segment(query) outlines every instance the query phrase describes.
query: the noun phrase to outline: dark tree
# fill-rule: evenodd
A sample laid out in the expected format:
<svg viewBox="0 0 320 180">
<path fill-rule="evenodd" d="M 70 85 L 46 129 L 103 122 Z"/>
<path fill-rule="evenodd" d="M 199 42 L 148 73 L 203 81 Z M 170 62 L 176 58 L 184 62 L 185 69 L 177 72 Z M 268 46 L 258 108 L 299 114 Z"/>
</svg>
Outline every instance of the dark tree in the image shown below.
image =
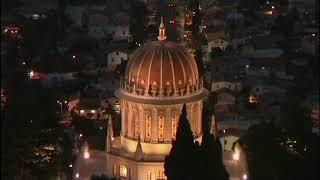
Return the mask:
<svg viewBox="0 0 320 180">
<path fill-rule="evenodd" d="M 187 180 L 191 180 L 198 179 L 197 176 L 198 175 L 195 171 L 195 165 L 197 161 L 196 152 L 197 151 L 196 147 L 197 147 L 193 140 L 193 135 L 187 118 L 187 114 L 186 105 L 184 105 L 180 117 L 177 130 L 176 140 L 172 142 L 172 147 L 169 155 L 165 159 L 165 164 L 164 166 L 165 170 L 165 174 L 169 180 L 180 180 L 182 179 Z"/>
<path fill-rule="evenodd" d="M 204 66 L 202 58 L 202 53 L 201 49 L 197 49 L 195 53 L 195 57 L 194 58 L 196 61 L 199 72 L 199 76 L 202 77 L 203 77 L 204 71 Z"/>
<path fill-rule="evenodd" d="M 115 178 L 111 178 L 105 175 L 92 175 L 90 179 L 91 180 L 115 180 Z"/>
<path fill-rule="evenodd" d="M 120 64 L 115 67 L 114 73 L 116 76 L 120 76 L 124 74 L 126 69 L 126 66 L 128 61 L 122 61 Z"/>
<path fill-rule="evenodd" d="M 176 140 L 172 142 L 172 148 L 169 155 L 165 159 L 165 163 L 164 167 L 166 176 L 167 176 L 168 180 L 182 180 L 180 179 L 191 180 L 197 179 L 208 180 L 214 179 L 221 180 L 227 180 L 229 176 L 222 162 L 222 151 L 220 142 L 217 138 L 216 140 L 213 135 L 209 133 L 208 129 L 204 132 L 208 132 L 203 135 L 203 140 L 201 148 L 197 141 L 194 143 L 194 138 L 187 117 L 186 107 L 184 104 L 182 111 L 179 122 L 176 136 Z"/>
<path fill-rule="evenodd" d="M 224 53 L 220 48 L 216 47 L 214 48 L 212 48 L 211 54 L 212 58 L 215 58 L 223 55 Z"/>
<path fill-rule="evenodd" d="M 210 132 L 205 132 L 202 138 L 201 151 L 201 155 L 203 162 L 200 164 L 204 167 L 201 168 L 203 172 L 200 173 L 203 174 L 203 179 L 209 180 L 213 179 L 222 180 L 228 180 L 229 176 L 222 161 L 222 150 L 221 145 L 219 139 L 214 137 L 215 136 L 209 133 Z"/>
<path fill-rule="evenodd" d="M 239 143 L 242 147 L 247 157 L 250 176 L 250 179 L 257 179 L 261 180 L 274 179 L 282 179 L 287 180 L 304 179 L 304 177 L 309 177 L 312 179 L 306 172 L 311 168 L 311 163 L 309 163 L 303 158 L 302 154 L 297 148 L 302 141 L 297 140 L 297 142 L 291 149 L 288 140 L 288 136 L 275 127 L 273 123 L 261 123 L 261 124 L 250 127 L 248 131 L 244 136 L 240 138 Z"/>
<path fill-rule="evenodd" d="M 130 34 L 132 34 L 132 45 L 133 47 L 137 47 L 136 41 L 138 43 L 142 43 L 144 40 L 146 36 L 145 35 L 145 28 L 147 21 L 147 11 L 145 3 L 143 2 L 132 1 L 131 3 L 130 12 L 130 26 L 129 24 L 130 30 Z"/>
</svg>

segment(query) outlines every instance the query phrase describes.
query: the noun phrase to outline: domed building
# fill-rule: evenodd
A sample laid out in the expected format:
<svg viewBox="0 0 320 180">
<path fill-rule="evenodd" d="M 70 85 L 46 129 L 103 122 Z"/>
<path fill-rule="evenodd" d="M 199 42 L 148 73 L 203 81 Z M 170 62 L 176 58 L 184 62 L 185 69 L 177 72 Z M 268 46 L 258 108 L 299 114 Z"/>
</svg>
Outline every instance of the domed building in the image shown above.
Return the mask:
<svg viewBox="0 0 320 180">
<path fill-rule="evenodd" d="M 188 117 L 195 139 L 200 141 L 202 136 L 202 113 L 203 99 L 207 97 L 208 92 L 203 86 L 202 77 L 199 77 L 197 65 L 192 55 L 183 47 L 175 43 L 166 40 L 164 23 L 161 21 L 159 32 L 158 41 L 151 42 L 137 49 L 131 56 L 127 65 L 125 75 L 121 79 L 121 86 L 115 93 L 119 99 L 121 115 L 121 132 L 119 137 L 112 137 L 110 127 L 108 131 L 107 152 L 107 169 L 108 175 L 113 176 L 120 177 L 124 179 L 147 180 L 166 179 L 164 172 L 164 158 L 170 152 L 172 140 L 176 138 L 176 130 L 183 104 L 187 104 Z"/>
</svg>

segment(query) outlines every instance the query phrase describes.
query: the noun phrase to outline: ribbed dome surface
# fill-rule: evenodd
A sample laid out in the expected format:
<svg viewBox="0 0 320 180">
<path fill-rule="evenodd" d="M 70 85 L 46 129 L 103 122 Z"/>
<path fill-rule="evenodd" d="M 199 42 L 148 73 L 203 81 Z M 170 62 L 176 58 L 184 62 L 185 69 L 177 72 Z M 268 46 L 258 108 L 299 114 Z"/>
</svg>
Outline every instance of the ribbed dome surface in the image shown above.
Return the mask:
<svg viewBox="0 0 320 180">
<path fill-rule="evenodd" d="M 184 89 L 195 86 L 199 83 L 199 78 L 197 65 L 193 57 L 186 49 L 179 45 L 173 42 L 167 41 L 155 41 L 139 48 L 131 55 L 130 59 L 126 68 L 125 79 L 125 84 L 131 87 L 134 86 L 135 89 L 142 89 L 147 91 L 151 90 L 160 91 L 161 94 L 164 91 L 172 91 Z"/>
</svg>

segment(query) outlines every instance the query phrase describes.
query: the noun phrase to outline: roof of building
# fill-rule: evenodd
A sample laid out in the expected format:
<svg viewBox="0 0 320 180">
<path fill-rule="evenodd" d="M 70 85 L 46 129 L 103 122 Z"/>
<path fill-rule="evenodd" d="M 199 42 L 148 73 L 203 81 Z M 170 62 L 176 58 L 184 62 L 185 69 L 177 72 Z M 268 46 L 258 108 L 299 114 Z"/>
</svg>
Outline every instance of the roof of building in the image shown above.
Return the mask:
<svg viewBox="0 0 320 180">
<path fill-rule="evenodd" d="M 225 38 L 225 33 L 222 29 L 221 31 L 211 32 L 207 32 L 206 34 L 207 36 L 207 40 L 208 42 L 214 40 L 218 38 Z"/>
<path fill-rule="evenodd" d="M 107 54 L 111 52 L 117 51 L 127 53 L 129 53 L 129 48 L 128 43 L 124 42 L 125 43 L 119 42 L 112 42 L 112 43 L 108 45 L 107 49 L 105 51 L 106 55 Z"/>
<path fill-rule="evenodd" d="M 224 87 L 223 88 L 216 90 L 215 93 L 219 94 L 223 93 L 227 93 L 232 95 L 236 95 L 236 92 L 228 88 Z"/>
<path fill-rule="evenodd" d="M 137 49 L 131 56 L 126 69 L 126 77 L 129 84 L 135 84 L 136 87 L 147 89 L 151 86 L 158 88 L 162 90 L 169 88 L 169 86 L 173 89 L 186 88 L 187 85 L 192 86 L 196 85 L 199 81 L 199 75 L 197 65 L 194 59 L 190 53 L 185 49 L 181 46 L 173 42 L 164 40 L 165 41 L 155 41 Z"/>
</svg>

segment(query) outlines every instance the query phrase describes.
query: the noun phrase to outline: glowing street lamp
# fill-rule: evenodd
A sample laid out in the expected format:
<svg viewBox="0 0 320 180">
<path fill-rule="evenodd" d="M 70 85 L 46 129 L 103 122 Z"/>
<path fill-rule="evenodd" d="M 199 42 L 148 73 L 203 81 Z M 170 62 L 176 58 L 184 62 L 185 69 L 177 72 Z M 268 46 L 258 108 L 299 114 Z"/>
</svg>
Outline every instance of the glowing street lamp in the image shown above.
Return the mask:
<svg viewBox="0 0 320 180">
<path fill-rule="evenodd" d="M 76 173 L 75 177 L 78 178 L 79 178 L 79 173 Z"/>
</svg>

